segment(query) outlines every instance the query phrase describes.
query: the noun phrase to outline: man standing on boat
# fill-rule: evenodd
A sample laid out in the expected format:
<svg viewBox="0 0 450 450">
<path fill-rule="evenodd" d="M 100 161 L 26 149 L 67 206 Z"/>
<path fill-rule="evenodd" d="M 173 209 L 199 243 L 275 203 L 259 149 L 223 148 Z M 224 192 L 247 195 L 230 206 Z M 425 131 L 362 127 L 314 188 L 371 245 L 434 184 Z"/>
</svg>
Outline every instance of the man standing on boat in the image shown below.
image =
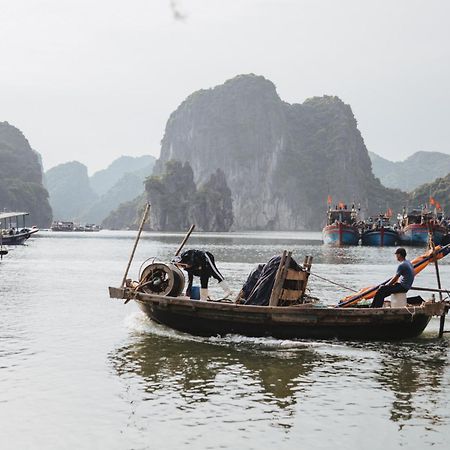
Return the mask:
<svg viewBox="0 0 450 450">
<path fill-rule="evenodd" d="M 176 257 L 173 261 L 176 265 L 182 267 L 188 274 L 188 286 L 185 294 L 190 297 L 194 275 L 200 277 L 201 286 L 200 295 L 200 300 L 209 300 L 208 286 L 209 278 L 213 277 L 219 282 L 219 286 L 224 290 L 224 298 L 231 296 L 232 292 L 220 271 L 216 268 L 214 257 L 210 252 L 205 252 L 193 249 L 182 253 L 180 257 Z"/>
<path fill-rule="evenodd" d="M 381 286 L 378 290 L 371 305 L 371 308 L 378 308 L 383 306 L 384 299 L 394 293 L 406 293 L 411 287 L 413 283 L 415 274 L 413 266 L 410 261 L 406 260 L 406 250 L 403 248 L 398 248 L 395 253 L 397 259 L 400 263 L 397 269 L 396 275 L 390 280 L 388 284 Z"/>
</svg>

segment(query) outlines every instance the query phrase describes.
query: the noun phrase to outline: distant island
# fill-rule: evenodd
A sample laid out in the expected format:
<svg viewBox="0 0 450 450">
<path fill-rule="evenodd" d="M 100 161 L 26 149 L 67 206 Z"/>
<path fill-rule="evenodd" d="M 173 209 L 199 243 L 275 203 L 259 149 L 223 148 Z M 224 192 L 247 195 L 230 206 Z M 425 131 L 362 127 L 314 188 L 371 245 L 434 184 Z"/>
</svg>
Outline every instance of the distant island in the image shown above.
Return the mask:
<svg viewBox="0 0 450 450">
<path fill-rule="evenodd" d="M 418 151 L 403 161 L 395 162 L 390 161 L 372 152 L 368 152 L 371 159 L 373 172 L 376 177 L 378 177 L 383 185 L 390 188 L 400 189 L 407 192 L 410 192 L 422 185 L 431 182 L 437 178 L 445 176 L 450 173 L 450 155 L 438 152 L 424 151 Z"/>
<path fill-rule="evenodd" d="M 78 161 L 74 161 L 61 164 L 50 169 L 45 174 L 45 183 L 50 195 L 49 200 L 53 210 L 53 217 L 60 220 L 72 220 L 82 223 L 95 223 L 99 224 L 114 210 L 118 208 L 120 204 L 134 199 L 143 192 L 145 179 L 152 174 L 155 158 L 149 155 L 139 157 L 123 156 L 115 160 L 105 169 L 97 172 L 89 178 L 87 167 Z"/>
</svg>

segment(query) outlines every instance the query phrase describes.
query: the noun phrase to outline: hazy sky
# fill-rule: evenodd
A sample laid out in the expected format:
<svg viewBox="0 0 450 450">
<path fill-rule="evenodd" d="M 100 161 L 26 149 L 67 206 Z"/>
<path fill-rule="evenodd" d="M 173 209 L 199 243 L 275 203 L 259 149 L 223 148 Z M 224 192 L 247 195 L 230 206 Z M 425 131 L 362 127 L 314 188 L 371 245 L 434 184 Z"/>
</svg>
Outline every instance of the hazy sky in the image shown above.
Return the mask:
<svg viewBox="0 0 450 450">
<path fill-rule="evenodd" d="M 392 160 L 399 160 L 418 150 L 432 150 L 450 153 L 450 2 L 433 0 L 346 1 L 342 0 L 68 0 L 0 0 L 0 121 L 6 120 L 22 130 L 34 148 L 40 152 L 46 169 L 59 163 L 77 159 L 87 165 L 91 172 L 103 168 L 119 155 L 159 154 L 160 143 L 169 114 L 193 91 L 214 86 L 238 74 L 250 72 L 263 75 L 274 82 L 281 98 L 290 103 L 299 103 L 312 96 L 337 95 L 352 107 L 368 149 Z M 172 5 L 184 16 L 185 20 L 175 20 Z"/>
</svg>

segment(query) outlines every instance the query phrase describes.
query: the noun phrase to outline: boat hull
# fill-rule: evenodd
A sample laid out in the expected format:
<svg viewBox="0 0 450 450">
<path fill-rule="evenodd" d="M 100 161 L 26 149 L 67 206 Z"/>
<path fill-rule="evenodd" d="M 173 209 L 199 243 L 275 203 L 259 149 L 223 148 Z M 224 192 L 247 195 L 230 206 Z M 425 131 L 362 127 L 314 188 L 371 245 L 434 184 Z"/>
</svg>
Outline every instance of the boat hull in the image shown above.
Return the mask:
<svg viewBox="0 0 450 450">
<path fill-rule="evenodd" d="M 38 229 L 33 229 L 27 232 L 12 234 L 13 235 L 8 234 L 2 235 L 2 244 L 7 245 L 20 245 L 24 244 L 25 241 L 30 238 L 31 235 L 39 231 Z"/>
<path fill-rule="evenodd" d="M 314 339 L 331 339 L 329 338 L 368 340 L 392 340 L 416 337 L 421 334 L 429 322 L 431 315 L 425 307 L 393 308 L 348 308 L 314 307 L 310 305 L 283 307 L 271 307 L 200 301 L 179 297 L 166 297 L 137 293 L 117 288 L 110 288 L 110 297 L 134 299 L 142 310 L 149 318 L 174 329 L 196 335 L 211 336 L 237 334 L 254 337 L 268 336 L 285 339 L 301 338 Z"/>
<path fill-rule="evenodd" d="M 395 246 L 399 239 L 399 234 L 395 231 L 390 229 L 386 229 L 382 228 L 381 230 L 371 230 L 367 231 L 362 234 L 361 239 L 362 245 L 373 246 Z"/>
<path fill-rule="evenodd" d="M 402 244 L 407 245 L 419 245 L 423 246 L 428 244 L 429 234 L 428 226 L 420 224 L 412 224 L 405 227 L 400 234 L 400 240 Z M 439 226 L 433 228 L 433 238 L 435 245 L 441 245 L 447 230 Z"/>
<path fill-rule="evenodd" d="M 337 224 L 335 225 L 328 225 L 324 227 L 323 232 L 323 242 L 328 245 L 358 245 L 359 239 L 360 238 L 358 228 L 343 224 Z"/>
</svg>

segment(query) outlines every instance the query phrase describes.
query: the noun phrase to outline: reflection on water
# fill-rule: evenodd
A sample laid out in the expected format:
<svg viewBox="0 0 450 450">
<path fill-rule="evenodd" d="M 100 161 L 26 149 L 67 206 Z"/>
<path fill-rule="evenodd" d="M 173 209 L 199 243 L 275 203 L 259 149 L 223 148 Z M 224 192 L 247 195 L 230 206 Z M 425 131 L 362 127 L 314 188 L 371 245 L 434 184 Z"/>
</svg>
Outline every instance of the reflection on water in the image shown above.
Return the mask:
<svg viewBox="0 0 450 450">
<path fill-rule="evenodd" d="M 270 421 L 277 425 L 288 427 L 292 425 L 287 419 L 295 414 L 295 406 L 300 392 L 308 388 L 312 381 L 309 376 L 315 367 L 338 357 L 324 358 L 305 346 L 301 349 L 275 350 L 261 350 L 256 347 L 243 349 L 233 344 L 227 345 L 217 345 L 206 342 L 187 342 L 151 335 L 144 335 L 135 341 L 120 348 L 110 355 L 111 362 L 118 375 L 126 379 L 131 375 L 137 375 L 142 381 L 141 386 L 147 395 L 147 399 L 155 399 L 154 394 L 160 392 L 175 394 L 177 408 L 184 410 L 195 407 L 196 403 L 217 401 L 221 396 L 224 409 L 228 409 L 226 405 L 236 407 L 236 419 L 246 420 L 246 410 L 263 408 L 266 412 L 270 410 Z M 282 412 L 279 418 L 275 417 Z"/>
<path fill-rule="evenodd" d="M 147 326 L 133 334 L 131 341 L 110 353 L 109 359 L 115 372 L 130 389 L 134 388 L 152 405 L 147 408 L 160 410 L 161 397 L 181 411 L 195 411 L 200 408 L 215 416 L 231 417 L 238 423 L 250 421 L 267 422 L 271 426 L 296 434 L 298 430 L 291 430 L 305 414 L 334 414 L 335 422 L 346 421 L 350 410 L 354 408 L 361 416 L 371 411 L 368 422 L 379 420 L 385 410 L 374 397 L 381 392 L 390 422 L 395 423 L 398 431 L 409 425 L 414 428 L 419 424 L 430 432 L 439 432 L 442 426 L 448 426 L 448 414 L 442 406 L 442 393 L 446 388 L 444 377 L 447 366 L 448 343 L 434 339 L 422 339 L 401 343 L 339 343 L 332 341 L 279 341 L 263 338 L 248 338 L 233 336 L 224 339 L 191 337 L 152 323 L 143 317 L 134 320 L 147 321 Z M 348 396 L 347 408 L 337 408 L 336 397 Z M 410 430 L 405 430 L 404 437 L 409 439 Z"/>
<path fill-rule="evenodd" d="M 143 392 L 147 401 L 158 403 L 161 396 L 170 400 L 171 404 L 181 411 L 195 410 L 198 405 L 204 403 L 211 404 L 206 409 L 220 415 L 233 417 L 234 421 L 244 423 L 248 421 L 268 421 L 271 426 L 286 428 L 292 427 L 298 395 L 313 381 L 309 377 L 315 366 L 324 363 L 324 359 L 304 344 L 300 348 L 276 349 L 264 349 L 263 340 L 246 348 L 237 343 L 209 342 L 173 339 L 167 337 L 143 334 L 137 337 L 133 342 L 119 348 L 110 355 L 110 361 L 118 375 L 125 380 L 134 379 L 137 375 L 140 380 L 139 387 Z"/>
<path fill-rule="evenodd" d="M 439 425 L 441 420 L 436 412 L 436 406 L 442 394 L 444 373 L 447 363 L 448 342 L 433 339 L 431 342 L 424 341 L 415 343 L 411 345 L 393 346 L 386 346 L 380 350 L 381 356 L 381 367 L 375 373 L 380 383 L 391 390 L 395 397 L 391 410 L 390 419 L 398 423 L 401 429 L 407 422 L 416 419 L 423 419 L 427 422 L 428 426 Z"/>
</svg>

